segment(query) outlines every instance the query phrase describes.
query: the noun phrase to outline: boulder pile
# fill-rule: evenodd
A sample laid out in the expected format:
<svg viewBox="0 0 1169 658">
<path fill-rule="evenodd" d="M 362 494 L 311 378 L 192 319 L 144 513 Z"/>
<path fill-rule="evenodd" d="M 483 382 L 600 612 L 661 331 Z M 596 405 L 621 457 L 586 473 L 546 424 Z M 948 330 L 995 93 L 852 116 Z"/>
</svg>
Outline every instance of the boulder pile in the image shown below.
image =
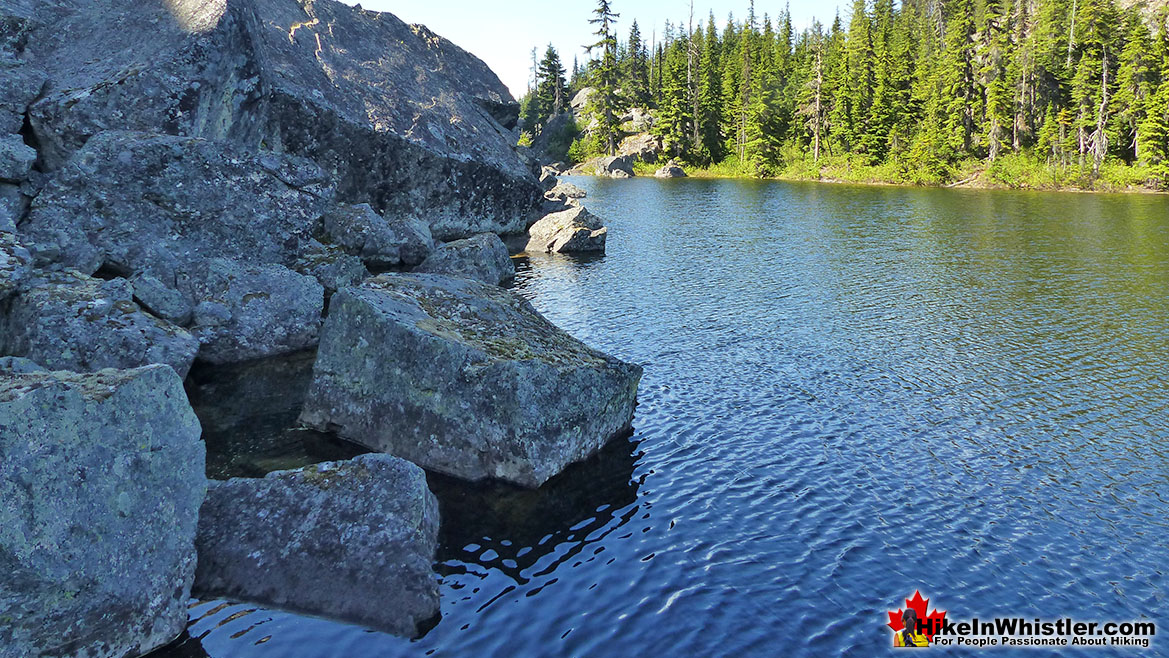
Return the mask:
<svg viewBox="0 0 1169 658">
<path fill-rule="evenodd" d="M 501 235 L 527 237 L 533 250 L 603 249 L 605 229 L 578 204 L 583 191 L 544 175 L 515 147 L 518 104 L 484 63 L 427 29 L 332 0 L 165 0 L 11 0 L 0 5 L 0 502 L 0 655 L 138 656 L 167 643 L 184 629 L 190 589 L 343 619 L 411 637 L 438 609 L 433 562 L 439 516 L 422 467 L 470 479 L 495 478 L 535 487 L 630 426 L 641 369 L 591 349 L 558 330 L 504 285 L 517 273 Z M 320 345 L 304 423 L 387 453 L 246 480 L 207 484 L 201 430 L 182 384 L 190 371 L 303 352 Z"/>
</svg>

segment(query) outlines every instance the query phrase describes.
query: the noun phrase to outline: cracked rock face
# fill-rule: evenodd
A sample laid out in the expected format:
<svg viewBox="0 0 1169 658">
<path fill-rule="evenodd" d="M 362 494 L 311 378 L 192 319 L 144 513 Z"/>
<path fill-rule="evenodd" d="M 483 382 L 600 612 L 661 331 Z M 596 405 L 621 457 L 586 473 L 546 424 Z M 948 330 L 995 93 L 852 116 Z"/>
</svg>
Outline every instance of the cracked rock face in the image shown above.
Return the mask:
<svg viewBox="0 0 1169 658">
<path fill-rule="evenodd" d="M 228 141 L 250 150 L 262 148 L 310 157 L 338 180 L 338 198 L 349 203 L 368 203 L 386 217 L 424 218 L 438 239 L 456 239 L 480 232 L 521 233 L 541 191 L 537 179 L 516 150 L 511 130 L 519 109 L 505 87 L 482 62 L 424 27 L 407 25 L 392 15 L 365 11 L 330 0 L 244 0 L 140 2 L 136 0 L 42 0 L 25 55 L 51 82 L 29 113 L 47 168 L 58 169 L 93 136 L 110 129 L 142 130 Z"/>
<path fill-rule="evenodd" d="M 27 238 L 39 263 L 57 262 L 91 275 L 103 265 L 125 273 L 151 272 L 166 284 L 178 264 L 208 257 L 224 257 L 252 263 L 293 264 L 303 245 L 310 243 L 321 216 L 332 202 L 332 187 L 324 173 L 311 161 L 277 154 L 253 154 L 205 140 L 138 133 L 110 132 L 95 136 L 51 181 L 36 200 L 18 231 Z"/>
<path fill-rule="evenodd" d="M 402 264 L 415 265 L 420 263 L 431 253 L 435 245 L 428 224 L 419 220 L 382 217 L 367 204 L 350 205 L 339 204 L 323 217 L 323 229 L 332 241 L 373 268 L 386 268 Z"/>
<path fill-rule="evenodd" d="M 423 467 L 470 480 L 497 478 L 533 488 L 571 464 L 585 458 L 630 426 L 641 369 L 592 349 L 546 321 L 528 302 L 510 292 L 477 281 L 432 274 L 383 275 L 335 295 L 323 330 L 313 381 L 300 419 L 309 427 L 331 431 L 366 446 L 403 457 Z"/>
<path fill-rule="evenodd" d="M 198 537 L 198 567 L 195 588 L 201 595 L 230 597 L 330 617 L 409 637 L 417 635 L 418 625 L 436 615 L 439 609 L 438 580 L 432 569 L 438 537 L 438 504 L 427 485 L 425 473 L 415 465 L 388 455 L 372 454 L 344 462 L 325 463 L 297 470 L 273 472 L 261 479 L 234 479 L 212 483 L 200 513 Z"/>
<path fill-rule="evenodd" d="M 133 287 L 124 278 L 107 281 L 91 278 L 75 272 L 45 274 L 30 281 L 25 289 L 12 300 L 7 316 L 1 324 L 4 334 L 0 348 L 6 354 L 28 358 L 50 369 L 90 372 L 108 368 L 132 368 L 149 364 L 166 364 L 181 376 L 185 377 L 199 349 L 198 340 L 185 330 L 143 311 L 134 301 Z"/>
<path fill-rule="evenodd" d="M 116 657 L 144 654 L 169 642 L 185 629 L 196 560 L 195 537 L 198 511 L 205 494 L 204 453 L 199 424 L 186 399 L 180 378 L 168 367 L 158 365 L 124 371 L 106 370 L 91 374 L 37 371 L 32 365 L 7 362 L 0 367 L 0 507 L 0 653 L 5 656 Z"/>
</svg>

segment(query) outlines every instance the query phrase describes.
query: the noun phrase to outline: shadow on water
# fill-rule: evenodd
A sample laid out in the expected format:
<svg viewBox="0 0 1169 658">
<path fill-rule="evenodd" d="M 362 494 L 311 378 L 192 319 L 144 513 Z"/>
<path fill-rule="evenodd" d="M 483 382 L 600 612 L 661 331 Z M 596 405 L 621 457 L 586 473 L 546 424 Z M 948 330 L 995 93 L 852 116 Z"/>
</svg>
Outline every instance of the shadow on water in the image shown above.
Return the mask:
<svg viewBox="0 0 1169 658">
<path fill-rule="evenodd" d="M 443 577 L 466 572 L 468 564 L 499 570 L 521 585 L 552 570 L 604 536 L 603 529 L 612 526 L 616 514 L 633 514 L 627 508 L 636 501 L 638 484 L 632 477 L 640 452 L 627 435 L 614 439 L 592 458 L 573 465 L 538 489 L 524 489 L 500 482 L 471 483 L 434 473 L 427 474 L 430 487 L 439 500 L 441 517 L 440 542 L 437 558 L 439 572 Z M 559 559 L 536 574 L 529 571 L 555 550 L 567 543 L 575 545 Z"/>
<path fill-rule="evenodd" d="M 202 425 L 207 451 L 207 476 L 214 479 L 237 477 L 260 477 L 272 471 L 298 468 L 322 462 L 349 459 L 370 451 L 332 435 L 299 428 L 297 422 L 310 381 L 316 352 L 309 351 L 229 366 L 197 365 L 191 372 L 186 384 L 189 399 Z"/>
</svg>

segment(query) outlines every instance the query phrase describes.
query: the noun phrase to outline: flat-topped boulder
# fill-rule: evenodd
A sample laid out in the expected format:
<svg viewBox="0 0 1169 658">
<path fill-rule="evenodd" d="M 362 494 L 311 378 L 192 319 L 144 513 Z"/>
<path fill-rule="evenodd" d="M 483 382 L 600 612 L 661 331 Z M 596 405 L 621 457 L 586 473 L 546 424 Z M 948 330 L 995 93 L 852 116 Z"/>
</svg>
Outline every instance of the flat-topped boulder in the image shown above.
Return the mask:
<svg viewBox="0 0 1169 658">
<path fill-rule="evenodd" d="M 220 596 L 325 616 L 409 637 L 417 636 L 419 624 L 433 618 L 439 611 L 438 577 L 433 572 L 439 522 L 437 501 L 427 486 L 425 473 L 418 466 L 386 454 L 369 454 L 344 462 L 325 463 L 297 470 L 273 472 L 261 479 L 236 479 L 212 482 L 200 513 L 198 537 L 198 565 L 194 591 L 203 596 Z"/>
<path fill-rule="evenodd" d="M 420 273 L 432 273 L 466 277 L 494 285 L 498 285 L 515 277 L 515 267 L 504 241 L 494 234 L 480 234 L 469 238 L 447 243 L 439 247 L 420 265 L 414 271 Z"/>
<path fill-rule="evenodd" d="M 496 478 L 531 487 L 539 485 L 571 463 L 584 459 L 630 426 L 641 369 L 588 347 L 547 321 L 528 302 L 507 290 L 468 279 L 429 274 L 383 275 L 335 295 L 323 330 L 313 380 L 300 420 L 309 427 L 331 431 L 363 445 L 405 458 L 423 467 L 470 480 Z"/>
<path fill-rule="evenodd" d="M 256 154 L 207 140 L 128 132 L 106 132 L 92 138 L 55 176 L 34 202 L 19 230 L 40 263 L 60 263 L 90 275 L 104 265 L 127 274 L 149 271 L 168 284 L 177 265 L 211 257 L 229 258 L 250 263 L 291 265 L 316 232 L 322 215 L 333 204 L 333 190 L 326 174 L 310 160 L 273 153 Z"/>
<path fill-rule="evenodd" d="M 187 626 L 187 607 L 195 571 L 195 537 L 198 512 L 205 494 L 204 453 L 199 424 L 188 403 L 180 379 L 171 368 L 159 365 L 124 371 L 104 370 L 97 373 L 37 372 L 28 364 L 0 371 L 0 563 L 0 656 L 78 656 L 118 658 L 143 655 L 175 639 Z"/>
<path fill-rule="evenodd" d="M 27 284 L 27 288 L 12 300 L 6 317 L 0 323 L 0 353 L 29 358 L 50 369 L 89 372 L 109 368 L 132 368 L 155 363 L 168 365 L 181 377 L 185 377 L 199 349 L 199 341 L 184 329 L 147 313 L 135 302 L 133 286 L 126 279 L 101 280 L 75 272 L 48 272 L 37 276 Z"/>
<path fill-rule="evenodd" d="M 541 191 L 537 178 L 517 152 L 513 133 L 519 109 L 507 89 L 483 62 L 422 26 L 406 24 L 391 14 L 367 11 L 330 0 L 224 0 L 217 2 L 141 2 L 137 0 L 53 0 L 53 9 L 41 12 L 29 38 L 26 57 L 46 73 L 50 84 L 30 108 L 30 122 L 48 169 L 60 168 L 93 136 L 110 129 L 143 130 L 232 142 L 250 150 L 263 148 L 310 157 L 336 178 L 341 201 L 369 204 L 386 216 L 426 218 L 438 239 L 456 239 L 480 232 L 520 233 Z"/>
<path fill-rule="evenodd" d="M 540 253 L 603 252 L 606 244 L 607 230 L 599 219 L 581 205 L 567 205 L 565 210 L 550 213 L 530 227 L 526 251 Z"/>
</svg>

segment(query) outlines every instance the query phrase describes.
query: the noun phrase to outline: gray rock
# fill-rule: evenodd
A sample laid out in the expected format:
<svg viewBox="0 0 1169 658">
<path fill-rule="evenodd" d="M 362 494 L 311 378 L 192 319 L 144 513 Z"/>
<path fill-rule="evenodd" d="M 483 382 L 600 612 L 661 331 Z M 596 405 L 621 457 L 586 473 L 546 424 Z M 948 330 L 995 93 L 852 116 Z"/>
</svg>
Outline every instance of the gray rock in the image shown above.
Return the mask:
<svg viewBox="0 0 1169 658">
<path fill-rule="evenodd" d="M 56 272 L 43 274 L 27 284 L 27 288 L 13 299 L 4 326 L 4 353 L 29 358 L 50 369 L 89 372 L 109 368 L 132 368 L 149 364 L 166 364 L 184 378 L 199 348 L 198 341 L 187 331 L 143 311 L 133 300 L 133 289 L 126 279 L 103 280 L 91 278 L 75 272 Z"/>
<path fill-rule="evenodd" d="M 541 173 L 539 180 L 543 188 L 547 191 L 555 187 L 559 182 L 556 177 L 556 174 L 547 168 L 545 168 Z"/>
<path fill-rule="evenodd" d="M 618 148 L 618 155 L 631 157 L 637 160 L 649 163 L 656 162 L 662 151 L 661 139 L 648 133 L 640 133 L 624 138 Z M 632 174 L 632 169 L 628 172 Z"/>
<path fill-rule="evenodd" d="M 368 202 L 386 216 L 426 217 L 438 238 L 456 239 L 481 231 L 520 233 L 540 191 L 536 178 L 518 156 L 508 124 L 513 123 L 519 109 L 506 88 L 483 62 L 422 26 L 410 26 L 395 17 L 328 1 L 274 0 L 232 0 L 228 2 L 141 2 L 137 0 L 56 0 L 60 6 L 29 41 L 29 50 L 54 81 L 29 112 L 47 167 L 58 168 L 92 136 L 109 129 L 154 131 L 235 142 L 249 149 L 265 148 L 310 157 L 337 178 L 339 199 L 351 203 Z"/>
<path fill-rule="evenodd" d="M 585 190 L 571 183 L 564 182 L 560 182 L 544 194 L 544 199 L 564 202 L 570 199 L 579 199 L 584 198 L 588 195 Z"/>
<path fill-rule="evenodd" d="M 20 182 L 27 177 L 37 157 L 36 150 L 26 145 L 20 135 L 0 136 L 0 180 L 6 180 L 12 182 Z"/>
<path fill-rule="evenodd" d="M 630 155 L 625 155 L 621 156 L 614 156 L 602 157 L 595 162 L 595 166 L 596 172 L 600 175 L 605 175 L 616 178 L 626 178 L 635 176 L 634 169 L 635 157 Z"/>
<path fill-rule="evenodd" d="M 179 288 L 188 298 L 195 301 L 192 332 L 200 341 L 199 359 L 217 364 L 230 363 L 293 352 L 315 345 L 319 335 L 325 290 L 315 278 L 297 273 L 278 265 L 250 265 L 225 259 L 208 259 L 189 268 L 180 275 Z"/>
<path fill-rule="evenodd" d="M 424 467 L 466 479 L 496 478 L 531 487 L 538 486 L 569 464 L 584 459 L 630 425 L 641 368 L 593 350 L 548 322 L 528 302 L 508 291 L 472 280 L 438 275 L 416 274 L 378 276 L 359 287 L 343 290 L 333 298 L 314 369 L 314 379 L 300 419 L 310 427 L 329 430 L 368 447 L 404 457 Z"/>
<path fill-rule="evenodd" d="M 16 134 L 22 129 L 27 109 L 40 93 L 46 80 L 45 75 L 35 68 L 13 58 L 7 59 L 0 53 L 0 134 Z M 6 30 L 11 24 L 4 26 L 0 25 L 0 41 L 4 34 L 12 34 Z M 6 10 L 0 7 L 0 13 Z M 4 49 L 0 45 L 0 52 Z"/>
<path fill-rule="evenodd" d="M 40 262 L 58 259 L 65 265 L 91 274 L 104 264 L 128 273 L 172 269 L 178 264 L 209 257 L 224 257 L 254 263 L 293 264 L 302 246 L 310 242 L 322 215 L 332 203 L 332 188 L 323 171 L 309 160 L 276 154 L 251 154 L 224 144 L 189 138 L 111 131 L 94 137 L 52 180 L 38 196 L 19 230 Z M 157 277 L 165 282 L 171 275 L 163 273 Z"/>
<path fill-rule="evenodd" d="M 416 265 L 422 262 L 434 248 L 434 242 L 428 225 L 423 221 L 401 218 L 383 218 L 367 204 L 350 205 L 339 204 L 324 216 L 324 231 L 330 239 L 350 253 L 360 257 L 366 264 L 375 269 L 391 267 L 402 264 Z"/>
<path fill-rule="evenodd" d="M 469 238 L 444 244 L 440 247 L 418 267 L 413 271 L 421 273 L 432 273 L 466 277 L 494 285 L 513 279 L 515 275 L 515 268 L 506 246 L 502 240 L 494 234 L 480 234 Z"/>
<path fill-rule="evenodd" d="M 141 273 L 131 279 L 134 296 L 134 300 L 152 314 L 163 319 L 180 326 L 187 326 L 191 323 L 193 309 L 191 301 L 185 296 L 173 287 L 167 285 L 151 274 Z"/>
<path fill-rule="evenodd" d="M 324 287 L 326 298 L 343 288 L 358 285 L 369 276 L 369 272 L 360 258 L 349 254 L 338 246 L 315 243 L 305 248 L 293 267 L 295 271 L 315 278 Z"/>
<path fill-rule="evenodd" d="M 432 618 L 439 610 L 438 581 L 432 570 L 439 526 L 437 501 L 428 488 L 423 470 L 394 456 L 362 455 L 350 461 L 326 463 L 298 470 L 274 472 L 261 479 L 235 479 L 212 483 L 199 517 L 198 562 L 195 590 L 202 595 L 240 599 L 338 619 L 405 636 L 416 636 L 419 623 Z"/>
<path fill-rule="evenodd" d="M 18 357 L 0 357 L 0 377 L 45 372 L 49 371 L 29 359 Z"/>
<path fill-rule="evenodd" d="M 19 186 L 0 183 L 0 232 L 16 233 L 16 224 L 23 215 L 26 208 L 26 203 Z"/>
<path fill-rule="evenodd" d="M 604 251 L 606 242 L 607 230 L 597 217 L 581 206 L 577 205 L 565 210 L 549 214 L 534 224 L 529 230 L 529 241 L 525 249 L 529 252 L 561 253 L 595 251 Z"/>
<path fill-rule="evenodd" d="M 672 160 L 655 173 L 655 177 L 660 178 L 677 178 L 686 177 L 686 173 L 676 161 Z"/>
<path fill-rule="evenodd" d="M 181 380 L 170 368 L 159 365 L 124 371 L 104 370 L 94 374 L 46 372 L 0 376 L 0 507 L 0 656 L 63 656 L 120 658 L 145 654 L 171 641 L 184 630 L 196 559 L 195 538 L 198 511 L 205 494 L 204 453 L 199 424 L 186 399 Z"/>
<path fill-rule="evenodd" d="M 31 272 L 32 259 L 31 255 L 20 243 L 14 233 L 0 230 L 0 304 L 15 294 Z M 4 317 L 0 314 L 0 326 Z M 0 346 L 3 342 L 3 336 L 0 336 Z"/>
</svg>

